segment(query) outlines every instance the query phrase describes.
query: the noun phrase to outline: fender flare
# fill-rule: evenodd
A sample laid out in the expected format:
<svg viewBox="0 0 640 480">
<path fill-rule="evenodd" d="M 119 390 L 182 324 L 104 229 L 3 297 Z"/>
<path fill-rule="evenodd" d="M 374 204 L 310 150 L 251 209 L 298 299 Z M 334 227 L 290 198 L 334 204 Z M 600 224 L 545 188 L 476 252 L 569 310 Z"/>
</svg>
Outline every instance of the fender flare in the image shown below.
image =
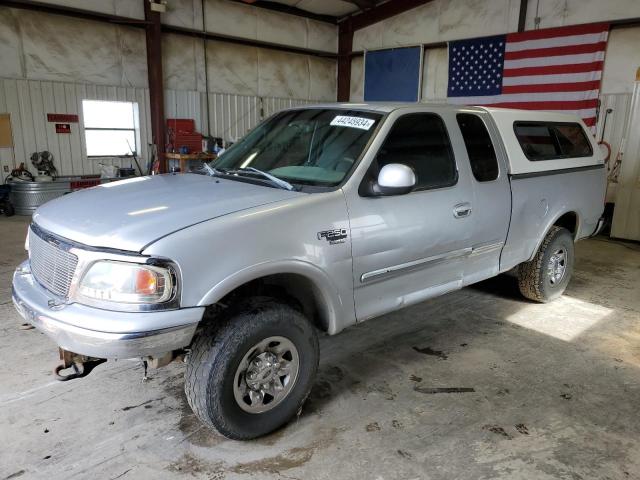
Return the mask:
<svg viewBox="0 0 640 480">
<path fill-rule="evenodd" d="M 332 335 L 343 329 L 338 324 L 338 319 L 344 318 L 345 310 L 349 304 L 334 284 L 330 277 L 320 268 L 306 261 L 291 259 L 292 260 L 269 261 L 246 267 L 224 278 L 206 292 L 197 305 L 202 306 L 208 306 L 214 304 L 237 288 L 249 282 L 266 276 L 280 274 L 296 274 L 307 278 L 314 286 L 320 297 L 319 306 L 322 317 L 326 319 L 327 333 Z"/>
<path fill-rule="evenodd" d="M 576 216 L 576 230 L 573 236 L 575 242 L 578 234 L 580 230 L 582 220 L 580 214 L 577 209 L 568 208 L 561 213 L 557 215 L 549 222 L 545 226 L 543 230 L 544 234 L 539 237 L 533 250 L 530 256 L 527 261 L 533 260 L 546 236 L 549 231 L 554 224 L 563 216 L 568 213 L 574 213 Z"/>
</svg>

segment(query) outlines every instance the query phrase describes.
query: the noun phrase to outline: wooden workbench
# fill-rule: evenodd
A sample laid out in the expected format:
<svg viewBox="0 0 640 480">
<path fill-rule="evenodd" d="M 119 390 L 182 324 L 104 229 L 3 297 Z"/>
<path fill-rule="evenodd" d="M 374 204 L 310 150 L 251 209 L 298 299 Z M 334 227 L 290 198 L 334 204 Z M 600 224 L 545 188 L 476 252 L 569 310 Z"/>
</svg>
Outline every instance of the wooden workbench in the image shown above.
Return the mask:
<svg viewBox="0 0 640 480">
<path fill-rule="evenodd" d="M 208 162 L 216 159 L 218 157 L 214 154 L 210 153 L 194 153 L 190 154 L 170 153 L 166 153 L 165 155 L 168 164 L 171 160 L 179 160 L 180 173 L 189 173 L 189 161 L 196 161 Z"/>
</svg>

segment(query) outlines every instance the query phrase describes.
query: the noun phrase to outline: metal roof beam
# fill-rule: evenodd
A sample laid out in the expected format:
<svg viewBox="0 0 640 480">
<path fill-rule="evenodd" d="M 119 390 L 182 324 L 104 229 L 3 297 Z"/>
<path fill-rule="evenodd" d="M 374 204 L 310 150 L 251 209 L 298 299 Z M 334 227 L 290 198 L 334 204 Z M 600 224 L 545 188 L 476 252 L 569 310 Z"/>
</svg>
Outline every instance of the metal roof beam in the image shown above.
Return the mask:
<svg viewBox="0 0 640 480">
<path fill-rule="evenodd" d="M 231 0 L 233 2 L 282 13 L 294 15 L 336 25 L 339 20 L 336 16 L 317 14 L 292 6 L 271 1 L 265 0 Z M 366 0 L 358 0 L 361 1 L 368 1 Z"/>
<path fill-rule="evenodd" d="M 390 0 L 390 1 L 380 4 L 369 10 L 356 14 L 345 17 L 352 22 L 352 30 L 356 31 L 384 20 L 430 2 L 433 0 Z M 342 25 L 343 21 L 338 25 Z"/>
</svg>

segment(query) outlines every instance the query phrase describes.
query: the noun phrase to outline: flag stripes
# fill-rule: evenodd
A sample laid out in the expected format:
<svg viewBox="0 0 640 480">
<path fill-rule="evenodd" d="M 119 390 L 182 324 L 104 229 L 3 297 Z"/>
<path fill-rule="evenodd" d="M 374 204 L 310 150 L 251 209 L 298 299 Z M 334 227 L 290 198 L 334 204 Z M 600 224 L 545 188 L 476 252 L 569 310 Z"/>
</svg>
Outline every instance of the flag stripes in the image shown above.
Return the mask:
<svg viewBox="0 0 640 480">
<path fill-rule="evenodd" d="M 597 107 L 609 27 L 606 23 L 546 29 L 454 42 L 449 43 L 449 82 L 448 95 L 450 103 L 569 112 L 578 114 L 590 128 L 595 125 Z"/>
</svg>

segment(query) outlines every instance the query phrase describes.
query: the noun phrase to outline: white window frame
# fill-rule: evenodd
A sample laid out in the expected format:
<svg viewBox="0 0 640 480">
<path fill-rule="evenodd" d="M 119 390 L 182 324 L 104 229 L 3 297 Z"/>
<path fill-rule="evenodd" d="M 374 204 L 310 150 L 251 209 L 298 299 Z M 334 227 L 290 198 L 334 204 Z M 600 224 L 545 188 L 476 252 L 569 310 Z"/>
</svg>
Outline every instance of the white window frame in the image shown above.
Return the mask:
<svg viewBox="0 0 640 480">
<path fill-rule="evenodd" d="M 115 153 L 111 154 L 89 155 L 88 150 L 86 131 L 122 131 L 133 132 L 134 143 L 131 147 L 133 151 L 139 154 L 140 138 L 139 111 L 138 103 L 133 101 L 86 99 L 82 99 L 83 113 L 84 118 L 84 102 L 122 103 L 130 104 L 132 108 L 133 122 L 133 128 L 105 127 L 87 127 L 83 117 L 83 131 L 85 147 L 85 152 L 88 158 L 123 157 L 131 157 L 131 154 L 121 154 Z"/>
</svg>

